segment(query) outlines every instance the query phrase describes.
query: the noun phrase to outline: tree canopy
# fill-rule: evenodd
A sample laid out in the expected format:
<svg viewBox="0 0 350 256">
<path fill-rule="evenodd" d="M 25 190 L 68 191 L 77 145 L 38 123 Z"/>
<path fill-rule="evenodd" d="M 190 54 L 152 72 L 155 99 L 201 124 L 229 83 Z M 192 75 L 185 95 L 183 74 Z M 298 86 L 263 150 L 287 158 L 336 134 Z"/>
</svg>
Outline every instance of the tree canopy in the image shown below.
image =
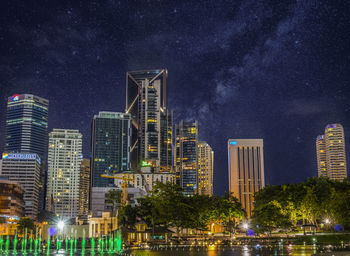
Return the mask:
<svg viewBox="0 0 350 256">
<path fill-rule="evenodd" d="M 267 186 L 259 191 L 255 195 L 255 204 L 252 219 L 255 227 L 259 227 L 260 230 L 269 232 L 277 228 L 283 228 L 294 227 L 298 224 L 311 224 L 317 226 L 327 219 L 334 224 L 339 224 L 346 228 L 350 228 L 350 183 L 345 180 L 343 182 L 333 181 L 325 177 L 308 179 L 307 181 L 296 184 L 291 184 L 271 186 Z"/>
</svg>

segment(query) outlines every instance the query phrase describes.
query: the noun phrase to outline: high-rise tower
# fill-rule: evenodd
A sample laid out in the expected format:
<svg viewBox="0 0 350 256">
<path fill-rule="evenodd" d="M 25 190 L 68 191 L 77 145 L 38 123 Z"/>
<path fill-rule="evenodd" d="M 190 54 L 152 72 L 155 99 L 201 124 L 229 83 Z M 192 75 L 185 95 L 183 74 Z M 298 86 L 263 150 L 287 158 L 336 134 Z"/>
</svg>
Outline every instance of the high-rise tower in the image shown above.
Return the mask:
<svg viewBox="0 0 350 256">
<path fill-rule="evenodd" d="M 78 130 L 58 129 L 54 129 L 49 135 L 48 167 L 47 191 L 46 202 L 47 209 L 55 213 L 56 215 L 68 218 L 74 218 L 78 216 L 79 210 L 80 169 L 82 160 L 82 135 Z"/>
<path fill-rule="evenodd" d="M 129 114 L 127 114 L 116 112 L 99 112 L 99 114 L 94 116 L 92 127 L 92 152 L 91 175 L 92 187 L 105 187 L 113 184 L 115 180 L 101 177 L 102 174 L 109 173 L 116 173 L 130 170 L 130 161 L 131 119 Z"/>
<path fill-rule="evenodd" d="M 141 162 L 147 162 L 157 172 L 161 171 L 168 172 L 172 172 L 172 114 L 168 112 L 167 105 L 167 69 L 160 69 L 158 70 L 135 71 L 127 72 L 126 77 L 126 113 L 131 114 L 132 125 L 131 160 L 131 166 L 132 170 L 140 170 Z"/>
<path fill-rule="evenodd" d="M 175 156 L 177 183 L 179 185 L 183 188 L 185 195 L 193 195 L 198 192 L 197 162 L 198 126 L 197 121 L 191 122 L 187 122 L 181 121 L 175 128 L 175 144 L 176 142 L 175 149 L 176 151 Z"/>
<path fill-rule="evenodd" d="M 325 139 L 326 154 L 327 172 L 327 176 L 331 179 L 341 181 L 345 178 L 347 178 L 346 156 L 345 149 L 345 143 L 344 130 L 341 124 L 330 124 L 326 126 L 325 131 L 324 139 Z"/>
<path fill-rule="evenodd" d="M 208 143 L 201 141 L 199 142 L 198 143 L 197 153 L 198 169 L 198 194 L 212 196 L 213 194 L 213 177 L 214 157 L 214 153 L 212 149 Z"/>
<path fill-rule="evenodd" d="M 327 166 L 326 147 L 324 135 L 318 135 L 316 139 L 316 144 L 317 158 L 318 176 L 319 177 L 323 176 L 327 176 Z"/>
<path fill-rule="evenodd" d="M 261 139 L 230 139 L 228 142 L 228 161 L 229 183 L 229 192 L 233 194 L 240 201 L 248 216 L 249 219 L 253 211 L 254 193 L 258 191 L 265 186 L 264 169 L 263 140 Z"/>
<path fill-rule="evenodd" d="M 38 207 L 39 211 L 43 209 L 45 195 L 44 186 L 46 174 L 45 171 L 47 155 L 48 112 L 49 100 L 30 94 L 16 94 L 8 98 L 7 109 L 6 132 L 5 152 L 20 153 L 32 153 L 37 154 L 41 160 L 39 194 L 39 203 Z"/>
</svg>

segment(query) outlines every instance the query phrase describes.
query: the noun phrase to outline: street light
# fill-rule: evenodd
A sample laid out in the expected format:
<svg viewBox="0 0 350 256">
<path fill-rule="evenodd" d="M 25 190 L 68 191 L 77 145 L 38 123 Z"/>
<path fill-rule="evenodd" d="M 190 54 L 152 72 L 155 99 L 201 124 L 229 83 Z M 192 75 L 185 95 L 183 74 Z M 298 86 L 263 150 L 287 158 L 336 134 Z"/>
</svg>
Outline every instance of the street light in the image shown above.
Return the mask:
<svg viewBox="0 0 350 256">
<path fill-rule="evenodd" d="M 244 229 L 248 229 L 248 227 L 249 227 L 247 223 L 244 223 L 243 226 Z"/>
<path fill-rule="evenodd" d="M 325 223 L 328 224 L 330 223 L 330 221 L 327 217 L 327 219 L 325 219 Z"/>
</svg>

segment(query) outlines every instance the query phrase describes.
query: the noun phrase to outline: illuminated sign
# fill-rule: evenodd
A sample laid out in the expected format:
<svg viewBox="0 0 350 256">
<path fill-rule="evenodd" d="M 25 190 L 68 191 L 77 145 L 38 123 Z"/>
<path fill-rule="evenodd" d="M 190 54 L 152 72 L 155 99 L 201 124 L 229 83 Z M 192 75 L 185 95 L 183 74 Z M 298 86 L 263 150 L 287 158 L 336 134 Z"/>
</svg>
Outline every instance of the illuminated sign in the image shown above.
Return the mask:
<svg viewBox="0 0 350 256">
<path fill-rule="evenodd" d="M 229 144 L 232 145 L 237 145 L 237 141 L 230 141 Z"/>
<path fill-rule="evenodd" d="M 37 160 L 40 165 L 41 161 L 39 157 L 35 154 L 30 154 L 14 153 L 3 153 L 2 156 L 3 159 L 13 159 L 30 160 Z"/>
<path fill-rule="evenodd" d="M 12 96 L 11 100 L 14 101 L 18 101 L 19 100 L 19 96 L 20 95 L 16 94 Z"/>
<path fill-rule="evenodd" d="M 141 167 L 148 167 L 152 166 L 152 162 L 146 161 L 141 161 Z"/>
</svg>

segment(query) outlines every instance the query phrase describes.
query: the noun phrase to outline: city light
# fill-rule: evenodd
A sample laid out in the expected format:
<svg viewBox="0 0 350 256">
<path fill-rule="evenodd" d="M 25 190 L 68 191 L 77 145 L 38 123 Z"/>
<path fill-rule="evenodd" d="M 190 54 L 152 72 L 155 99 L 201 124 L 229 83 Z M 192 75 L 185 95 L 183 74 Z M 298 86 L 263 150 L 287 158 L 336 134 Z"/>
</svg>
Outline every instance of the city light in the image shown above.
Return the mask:
<svg viewBox="0 0 350 256">
<path fill-rule="evenodd" d="M 60 220 L 61 221 L 58 221 L 57 225 L 58 229 L 62 232 L 65 226 L 65 225 L 64 221 Z"/>
<path fill-rule="evenodd" d="M 325 219 L 325 223 L 328 224 L 330 223 L 330 221 L 327 217 L 327 219 Z"/>
<path fill-rule="evenodd" d="M 247 223 L 244 223 L 243 226 L 244 229 L 248 229 L 249 227 Z"/>
</svg>

